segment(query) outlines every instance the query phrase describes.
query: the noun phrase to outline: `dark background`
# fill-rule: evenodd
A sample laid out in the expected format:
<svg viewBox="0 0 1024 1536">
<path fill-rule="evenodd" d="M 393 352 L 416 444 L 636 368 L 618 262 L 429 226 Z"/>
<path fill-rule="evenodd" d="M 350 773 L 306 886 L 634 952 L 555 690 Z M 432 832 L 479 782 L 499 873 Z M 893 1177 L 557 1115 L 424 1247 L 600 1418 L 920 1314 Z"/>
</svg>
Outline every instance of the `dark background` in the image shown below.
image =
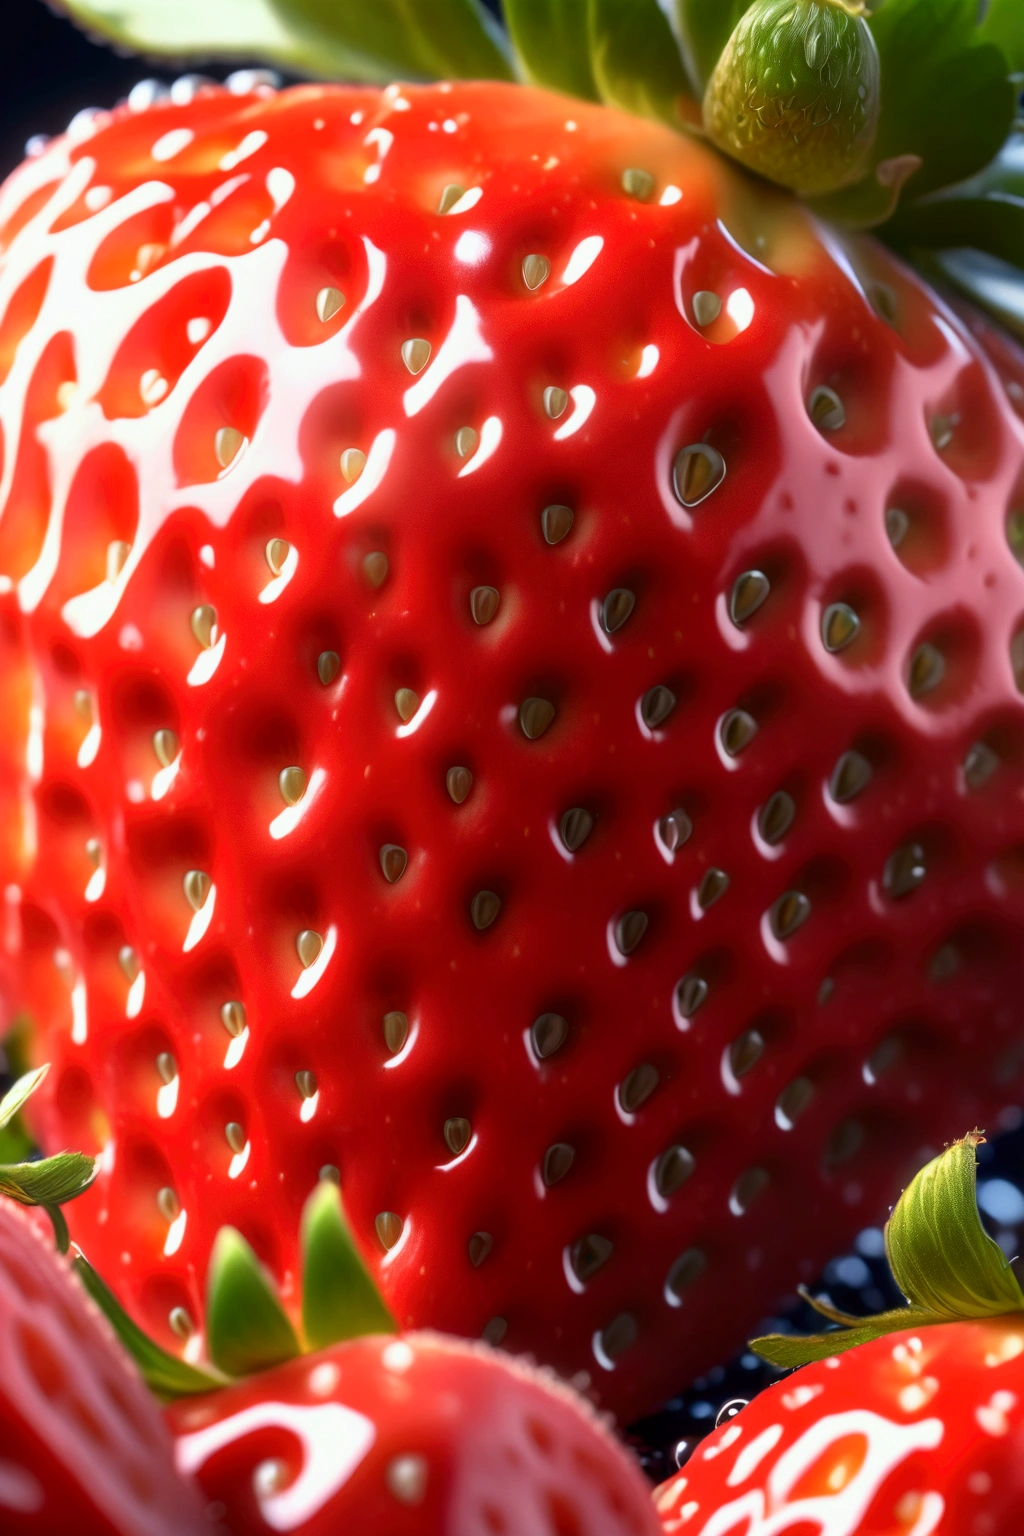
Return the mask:
<svg viewBox="0 0 1024 1536">
<path fill-rule="evenodd" d="M 90 106 L 109 107 L 143 77 L 154 76 L 170 81 L 181 69 L 154 67 L 150 61 L 120 57 L 106 46 L 93 44 L 64 18 L 51 14 L 40 0 L 1 0 L 4 45 L 0 58 L 0 180 L 20 161 L 26 139 L 37 133 L 58 134 L 77 111 Z M 687 1445 L 713 1428 L 718 1411 L 728 1400 L 751 1397 L 777 1375 L 744 1350 L 694 1383 L 680 1382 L 680 1392 L 661 1413 L 634 1427 L 630 1437 L 650 1475 L 660 1480 L 674 1470 L 677 1446 L 683 1459 Z M 1016 1254 L 1024 1226 L 1024 1127 L 1011 1116 L 1007 1123 L 1014 1127 L 980 1150 L 979 1189 L 986 1222 L 1008 1254 Z M 815 1291 L 825 1291 L 838 1306 L 856 1313 L 877 1311 L 901 1302 L 885 1264 L 879 1229 L 869 1229 L 858 1237 L 852 1250 L 828 1265 Z M 820 1331 L 813 1313 L 795 1298 L 765 1297 L 765 1319 L 759 1332 L 794 1329 Z M 220 79 L 238 65 L 204 68 L 203 72 Z M 485 0 L 495 12 L 501 0 Z"/>
</svg>

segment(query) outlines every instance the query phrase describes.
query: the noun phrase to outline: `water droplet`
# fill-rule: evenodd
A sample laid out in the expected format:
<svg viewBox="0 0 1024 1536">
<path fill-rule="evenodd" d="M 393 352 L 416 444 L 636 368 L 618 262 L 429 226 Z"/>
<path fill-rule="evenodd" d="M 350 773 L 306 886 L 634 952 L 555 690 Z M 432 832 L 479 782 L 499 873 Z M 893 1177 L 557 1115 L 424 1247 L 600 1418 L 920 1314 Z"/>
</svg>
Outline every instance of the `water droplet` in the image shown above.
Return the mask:
<svg viewBox="0 0 1024 1536">
<path fill-rule="evenodd" d="M 757 733 L 758 727 L 756 720 L 744 709 L 732 709 L 722 717 L 719 726 L 719 738 L 723 749 L 731 758 L 739 755 L 751 742 Z"/>
<path fill-rule="evenodd" d="M 883 875 L 883 886 L 890 898 L 896 900 L 904 898 L 916 890 L 924 880 L 927 870 L 925 854 L 921 845 L 915 842 L 908 842 L 895 849 L 886 863 Z"/>
<path fill-rule="evenodd" d="M 759 834 L 764 842 L 771 846 L 777 845 L 791 828 L 796 812 L 795 802 L 786 791 L 778 791 L 771 796 L 758 813 L 757 825 Z"/>
<path fill-rule="evenodd" d="M 739 628 L 764 604 L 771 590 L 767 576 L 759 570 L 752 569 L 741 573 L 733 584 L 729 599 L 729 612 L 732 622 Z"/>
<path fill-rule="evenodd" d="M 721 454 L 705 442 L 683 447 L 676 455 L 673 467 L 673 486 L 676 497 L 682 505 L 691 508 L 697 506 L 713 493 L 724 480 L 726 473 L 726 464 Z"/>
<path fill-rule="evenodd" d="M 294 765 L 281 770 L 278 781 L 281 795 L 287 805 L 294 806 L 303 798 L 307 785 L 306 775 L 301 767 Z"/>
<path fill-rule="evenodd" d="M 300 961 L 304 968 L 311 966 L 319 956 L 323 948 L 323 936 L 318 932 L 311 929 L 303 929 L 296 935 L 296 948 Z"/>
<path fill-rule="evenodd" d="M 654 1066 L 648 1063 L 642 1063 L 631 1071 L 620 1084 L 618 1088 L 618 1097 L 621 1108 L 625 1113 L 632 1114 L 653 1094 L 660 1081 L 660 1074 Z"/>
<path fill-rule="evenodd" d="M 836 804 L 845 804 L 851 802 L 867 787 L 873 776 L 873 770 L 869 761 L 859 752 L 850 749 L 838 759 L 829 781 L 829 795 Z"/>
<path fill-rule="evenodd" d="M 692 297 L 692 311 L 697 325 L 703 327 L 713 324 L 718 318 L 722 310 L 722 301 L 718 294 L 707 290 L 699 290 Z"/>
<path fill-rule="evenodd" d="M 528 740 L 536 740 L 547 730 L 555 716 L 555 707 L 548 701 L 538 697 L 532 697 L 525 700 L 519 710 L 518 717 L 521 730 Z"/>
<path fill-rule="evenodd" d="M 634 910 L 625 913 L 617 922 L 615 928 L 615 939 L 616 947 L 623 956 L 627 956 L 634 952 L 647 931 L 649 919 L 644 911 Z"/>
<path fill-rule="evenodd" d="M 419 697 L 412 689 L 403 687 L 398 689 L 394 696 L 396 709 L 401 720 L 406 723 L 413 718 L 419 707 L 420 702 Z"/>
<path fill-rule="evenodd" d="M 500 913 L 501 907 L 500 899 L 495 892 L 484 890 L 476 893 L 472 899 L 470 907 L 471 920 L 478 931 L 484 931 L 492 925 Z"/>
<path fill-rule="evenodd" d="M 674 710 L 677 702 L 676 695 L 664 685 L 656 685 L 645 693 L 641 702 L 641 718 L 648 729 L 655 730 L 665 722 Z"/>
<path fill-rule="evenodd" d="M 224 470 L 228 468 L 238 456 L 246 440 L 243 433 L 235 427 L 227 426 L 218 429 L 215 436 L 215 452 L 218 462 Z"/>
<path fill-rule="evenodd" d="M 230 1036 L 237 1038 L 242 1035 L 247 1025 L 246 1011 L 244 1006 L 239 1000 L 231 1000 L 221 1005 L 220 1015 L 223 1026 Z"/>
<path fill-rule="evenodd" d="M 610 1240 L 598 1234 L 589 1234 L 574 1243 L 570 1250 L 570 1264 L 577 1279 L 584 1283 L 597 1273 L 610 1258 L 614 1250 L 614 1245 Z"/>
<path fill-rule="evenodd" d="M 676 1443 L 672 1455 L 677 1470 L 681 1470 L 689 1461 L 700 1442 L 698 1438 L 683 1438 Z"/>
<path fill-rule="evenodd" d="M 246 1137 L 243 1127 L 237 1122 L 228 1122 L 225 1126 L 225 1138 L 230 1149 L 236 1156 L 244 1150 L 246 1143 Z"/>
<path fill-rule="evenodd" d="M 529 290 L 534 291 L 544 284 L 550 273 L 551 267 L 549 259 L 541 254 L 529 254 L 522 261 L 522 274 L 525 285 Z"/>
<path fill-rule="evenodd" d="M 449 769 L 446 775 L 446 786 L 449 796 L 455 804 L 462 804 L 469 794 L 473 783 L 473 776 L 469 769 L 463 766 L 456 766 Z"/>
<path fill-rule="evenodd" d="M 189 903 L 196 912 L 200 911 L 205 904 L 210 892 L 212 882 L 208 873 L 202 870 L 194 869 L 187 872 L 183 879 L 183 887 L 185 895 Z"/>
<path fill-rule="evenodd" d="M 698 905 L 705 911 L 724 896 L 729 886 L 729 876 L 720 868 L 712 867 L 705 872 L 699 884 L 697 895 Z"/>
<path fill-rule="evenodd" d="M 569 396 L 566 390 L 557 386 L 549 386 L 544 389 L 543 398 L 544 409 L 549 418 L 556 420 L 563 414 L 568 404 Z"/>
<path fill-rule="evenodd" d="M 791 890 L 786 892 L 775 901 L 770 909 L 769 920 L 772 933 L 777 940 L 784 941 L 793 935 L 809 918 L 811 911 L 811 903 L 803 893 Z"/>
<path fill-rule="evenodd" d="M 409 372 L 414 375 L 419 374 L 428 363 L 431 353 L 431 344 L 424 338 L 412 338 L 403 343 L 401 349 L 401 356 Z"/>
<path fill-rule="evenodd" d="M 500 594 L 496 588 L 489 586 L 476 586 L 470 594 L 470 609 L 473 620 L 479 626 L 484 626 L 492 621 L 498 610 L 500 599 Z"/>
<path fill-rule="evenodd" d="M 558 1051 L 568 1038 L 568 1024 L 565 1018 L 555 1013 L 544 1013 L 537 1018 L 531 1027 L 531 1040 L 534 1052 L 539 1059 L 546 1059 Z"/>
<path fill-rule="evenodd" d="M 754 1028 L 746 1031 L 733 1041 L 729 1049 L 730 1067 L 734 1077 L 741 1078 L 751 1071 L 763 1055 L 765 1048 L 765 1042 L 761 1034 Z"/>
<path fill-rule="evenodd" d="M 201 604 L 194 608 L 190 616 L 190 626 L 197 643 L 204 649 L 210 648 L 214 641 L 214 632 L 217 622 L 217 613 L 215 608 L 208 604 Z"/>
<path fill-rule="evenodd" d="M 362 473 L 366 463 L 366 455 L 361 449 L 349 447 L 342 452 L 339 460 L 341 472 L 345 480 L 350 483 L 356 480 Z"/>
<path fill-rule="evenodd" d="M 721 1407 L 716 1417 L 715 1424 L 716 1429 L 727 1423 L 738 1415 L 748 1404 L 748 1400 L 737 1398 L 728 1401 Z"/>
<path fill-rule="evenodd" d="M 460 1154 L 468 1144 L 471 1136 L 471 1126 L 469 1120 L 463 1117 L 451 1117 L 444 1122 L 443 1131 L 444 1139 L 450 1151 L 456 1155 Z"/>
<path fill-rule="evenodd" d="M 679 1143 L 670 1147 L 660 1155 L 655 1165 L 654 1180 L 657 1191 L 664 1198 L 668 1198 L 678 1190 L 691 1176 L 695 1167 L 695 1160 L 692 1153 Z"/>
<path fill-rule="evenodd" d="M 594 819 L 588 811 L 580 807 L 574 807 L 563 814 L 559 827 L 561 839 L 568 851 L 575 853 L 583 844 L 589 836 L 594 824 Z"/>
<path fill-rule="evenodd" d="M 614 634 L 627 622 L 635 607 L 635 595 L 625 587 L 612 590 L 605 598 L 601 610 L 601 623 L 607 634 Z"/>
<path fill-rule="evenodd" d="M 379 855 L 381 868 L 386 880 L 392 884 L 398 881 L 404 873 L 408 862 L 407 851 L 398 845 L 386 844 L 380 848 Z"/>
<path fill-rule="evenodd" d="M 676 989 L 676 1001 L 680 1015 L 686 1019 L 691 1019 L 706 1000 L 709 992 L 708 982 L 698 975 L 691 973 L 681 978 Z"/>
<path fill-rule="evenodd" d="M 846 423 L 846 410 L 843 402 L 836 392 L 827 386 L 819 386 L 812 393 L 808 402 L 808 411 L 813 424 L 822 432 L 832 432 L 840 430 Z"/>
<path fill-rule="evenodd" d="M 287 540 L 278 537 L 268 541 L 265 551 L 265 555 L 268 566 L 275 577 L 279 577 L 282 573 L 286 561 L 291 550 L 291 545 Z"/>
<path fill-rule="evenodd" d="M 152 740 L 154 753 L 161 767 L 167 768 L 175 761 L 180 751 L 180 743 L 177 735 L 171 728 L 162 728 L 154 732 Z"/>
<path fill-rule="evenodd" d="M 386 1472 L 386 1484 L 393 1496 L 404 1504 L 413 1505 L 421 1503 L 426 1493 L 428 1467 L 426 1458 L 421 1455 L 404 1455 L 393 1458 L 389 1463 Z M 377 1218 L 378 1234 L 383 1217 L 392 1217 L 399 1225 L 399 1236 L 402 1224 L 391 1212 Z M 382 1235 L 381 1239 L 386 1248 L 394 1247 L 397 1237 L 391 1242 L 387 1242 Z"/>
<path fill-rule="evenodd" d="M 492 1250 L 494 1241 L 493 1236 L 486 1232 L 475 1232 L 470 1238 L 467 1247 L 469 1259 L 475 1269 L 481 1266 Z"/>
<path fill-rule="evenodd" d="M 574 517 L 572 509 L 564 505 L 555 504 L 545 508 L 540 516 L 543 536 L 549 545 L 556 545 L 566 537 L 572 528 Z"/>
<path fill-rule="evenodd" d="M 403 1229 L 403 1223 L 401 1219 L 395 1212 L 383 1211 L 375 1217 L 375 1228 L 379 1239 L 383 1247 L 387 1250 L 392 1249 L 400 1239 Z"/>
<path fill-rule="evenodd" d="M 326 325 L 341 309 L 345 303 L 345 295 L 335 286 L 324 286 L 317 292 L 315 303 L 316 313 L 319 320 Z"/>
<path fill-rule="evenodd" d="M 544 1155 L 542 1166 L 542 1178 L 545 1186 L 551 1187 L 558 1183 L 568 1174 L 575 1157 L 575 1150 L 569 1143 L 559 1142 L 549 1147 Z"/>
<path fill-rule="evenodd" d="M 457 204 L 464 194 L 466 189 L 458 184 L 452 183 L 446 185 L 443 189 L 438 204 L 437 211 L 439 215 L 445 215 Z"/>
<path fill-rule="evenodd" d="M 328 650 L 319 654 L 317 661 L 317 670 L 320 681 L 324 686 L 328 686 L 336 677 L 340 667 L 340 658 L 336 652 Z"/>
<path fill-rule="evenodd" d="M 396 1054 L 402 1050 L 407 1040 L 409 1032 L 409 1023 L 407 1015 L 403 1011 L 397 1010 L 388 1011 L 383 1017 L 382 1026 L 384 1038 L 388 1049 L 392 1054 Z"/>
<path fill-rule="evenodd" d="M 646 170 L 634 167 L 624 170 L 621 177 L 622 190 L 630 197 L 641 202 L 647 202 L 653 194 L 655 187 L 655 177 Z"/>
<path fill-rule="evenodd" d="M 828 606 L 823 614 L 821 624 L 822 641 L 827 651 L 834 654 L 843 651 L 856 639 L 860 629 L 860 619 L 854 610 L 846 603 L 838 602 Z"/>
</svg>

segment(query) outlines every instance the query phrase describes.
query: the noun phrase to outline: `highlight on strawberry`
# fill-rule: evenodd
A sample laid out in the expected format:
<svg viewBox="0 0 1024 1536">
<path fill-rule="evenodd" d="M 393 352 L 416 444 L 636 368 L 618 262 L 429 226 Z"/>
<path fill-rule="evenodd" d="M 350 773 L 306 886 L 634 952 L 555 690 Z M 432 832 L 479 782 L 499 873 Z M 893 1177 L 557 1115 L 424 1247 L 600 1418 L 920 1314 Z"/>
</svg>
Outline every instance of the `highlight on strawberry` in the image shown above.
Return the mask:
<svg viewBox="0 0 1024 1536">
<path fill-rule="evenodd" d="M 805 1297 L 835 1327 L 819 1336 L 773 1335 L 754 1340 L 749 1347 L 776 1366 L 801 1368 L 766 1390 L 703 1442 L 679 1474 L 657 1489 L 654 1500 L 665 1532 L 701 1536 L 811 1529 L 835 1536 L 943 1536 L 964 1533 L 1007 1536 L 1024 1521 L 1024 1294 L 1005 1255 L 981 1225 L 975 1197 L 975 1148 L 984 1138 L 977 1131 L 954 1144 L 917 1174 L 898 1202 L 886 1227 L 886 1253 L 908 1305 L 864 1319 L 840 1312 L 825 1299 Z"/>
<path fill-rule="evenodd" d="M 341 1170 L 354 1241 L 396 1320 L 534 1354 L 627 1420 L 730 1353 L 772 1296 L 813 1275 L 894 1197 L 909 1159 L 959 1125 L 991 1122 L 1021 1099 L 1024 948 L 1024 381 L 1019 76 L 1024 67 L 1024 11 L 1016 0 L 753 0 L 505 0 L 503 28 L 476 0 L 65 1 L 90 32 L 152 56 L 262 59 L 321 79 L 279 90 L 266 70 L 148 82 L 32 151 L 0 190 L 0 844 L 2 1018 L 31 1020 L 33 1060 L 53 1062 L 28 1114 L 44 1153 L 80 1146 L 97 1174 L 67 1209 L 73 1238 L 117 1288 L 130 1318 L 185 1366 L 229 1227 L 272 1275 L 289 1328 L 299 1326 L 300 1213 L 324 1170 Z"/>
</svg>

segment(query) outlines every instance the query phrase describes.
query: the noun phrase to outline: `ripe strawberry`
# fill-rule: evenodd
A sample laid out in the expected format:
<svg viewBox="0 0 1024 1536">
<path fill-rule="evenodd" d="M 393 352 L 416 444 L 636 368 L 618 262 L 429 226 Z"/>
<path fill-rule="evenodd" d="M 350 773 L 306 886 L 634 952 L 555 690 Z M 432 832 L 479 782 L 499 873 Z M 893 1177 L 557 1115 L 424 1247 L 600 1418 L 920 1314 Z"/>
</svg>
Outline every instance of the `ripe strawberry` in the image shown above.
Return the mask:
<svg viewBox="0 0 1024 1536">
<path fill-rule="evenodd" d="M 947 1127 L 1019 1099 L 1024 573 L 1013 554 L 1024 435 L 997 372 L 952 313 L 877 243 L 841 235 L 695 141 L 623 114 L 508 85 L 206 91 L 91 118 L 16 173 L 2 193 L 3 325 L 13 360 L 0 399 L 7 454 L 0 494 L 0 569 L 16 583 L 37 677 L 30 774 L 38 853 L 9 899 L 21 930 L 10 1004 L 30 1008 L 56 1072 L 39 1125 L 45 1145 L 81 1144 L 101 1155 L 99 1178 L 72 1213 L 73 1232 L 165 1344 L 197 1307 L 214 1232 L 235 1224 L 292 1295 L 298 1210 L 323 1164 L 340 1168 L 356 1231 L 400 1322 L 484 1336 L 586 1376 L 602 1403 L 634 1413 L 730 1348 L 765 1296 L 804 1277 L 888 1200 L 898 1168 Z"/>
<path fill-rule="evenodd" d="M 845 1536 L 1011 1536 L 1024 1520 L 1024 1297 L 999 1249 L 982 1232 L 976 1215 L 960 1224 L 958 1204 L 947 1189 L 935 1206 L 933 1228 L 942 1234 L 952 1259 L 933 1248 L 925 1231 L 905 1233 L 899 1256 L 893 1252 L 892 1227 L 904 1215 L 899 1206 L 890 1225 L 890 1256 L 899 1279 L 915 1242 L 926 1241 L 903 1280 L 912 1307 L 872 1320 L 851 1318 L 852 1334 L 828 1333 L 813 1341 L 778 1337 L 754 1343 L 767 1357 L 790 1365 L 802 1356 L 816 1361 L 771 1387 L 707 1439 L 680 1473 L 654 1494 L 665 1532 L 695 1536 L 812 1531 Z M 931 1180 L 960 1181 L 959 1202 L 973 1201 L 974 1137 L 958 1144 L 915 1180 L 901 1206 Z M 939 1285 L 945 1289 L 943 1313 L 934 1311 Z M 870 1339 L 850 1349 L 856 1336 Z"/>
<path fill-rule="evenodd" d="M 173 1464 L 170 1440 L 157 1407 L 114 1341 L 113 1334 L 49 1240 L 14 1202 L 0 1197 L 0 1527 L 7 1536 L 50 1536 L 73 1531 L 76 1536 L 188 1536 L 211 1529 L 196 1489 L 178 1475 Z"/>
</svg>

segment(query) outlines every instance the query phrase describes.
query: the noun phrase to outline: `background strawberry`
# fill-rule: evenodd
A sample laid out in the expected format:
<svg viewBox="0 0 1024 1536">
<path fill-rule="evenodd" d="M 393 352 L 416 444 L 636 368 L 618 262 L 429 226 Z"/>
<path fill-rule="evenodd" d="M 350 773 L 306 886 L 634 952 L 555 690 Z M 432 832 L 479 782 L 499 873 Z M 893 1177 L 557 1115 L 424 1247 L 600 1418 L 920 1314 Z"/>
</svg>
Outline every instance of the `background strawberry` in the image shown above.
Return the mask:
<svg viewBox="0 0 1024 1536">
<path fill-rule="evenodd" d="M 6 444 L 0 555 L 27 619 L 41 702 L 29 724 L 36 864 L 13 892 L 11 1003 L 30 1006 L 58 1068 L 42 1132 L 103 1153 L 96 1188 L 73 1212 L 76 1234 L 167 1344 L 197 1328 L 202 1275 L 217 1226 L 234 1222 L 291 1293 L 297 1211 L 323 1164 L 340 1167 L 354 1223 L 398 1316 L 535 1348 L 623 1410 L 640 1408 L 721 1352 L 761 1296 L 804 1274 L 883 1204 L 897 1168 L 948 1125 L 1016 1096 L 1021 844 L 1019 626 L 1024 579 L 1012 549 L 1024 438 L 1000 376 L 945 307 L 876 244 L 840 236 L 692 142 L 613 112 L 497 85 L 233 95 L 185 84 L 174 102 L 92 118 L 15 175 L 3 193 L 4 313 L 13 359 L 0 402 Z"/>
<path fill-rule="evenodd" d="M 181 1478 L 174 1468 L 169 1437 L 156 1404 L 115 1342 L 112 1333 L 46 1235 L 11 1201 L 0 1197 L 0 1523 L 6 1536 L 48 1536 L 71 1529 L 83 1536 L 190 1536 L 211 1529 L 195 1487 Z"/>
</svg>

